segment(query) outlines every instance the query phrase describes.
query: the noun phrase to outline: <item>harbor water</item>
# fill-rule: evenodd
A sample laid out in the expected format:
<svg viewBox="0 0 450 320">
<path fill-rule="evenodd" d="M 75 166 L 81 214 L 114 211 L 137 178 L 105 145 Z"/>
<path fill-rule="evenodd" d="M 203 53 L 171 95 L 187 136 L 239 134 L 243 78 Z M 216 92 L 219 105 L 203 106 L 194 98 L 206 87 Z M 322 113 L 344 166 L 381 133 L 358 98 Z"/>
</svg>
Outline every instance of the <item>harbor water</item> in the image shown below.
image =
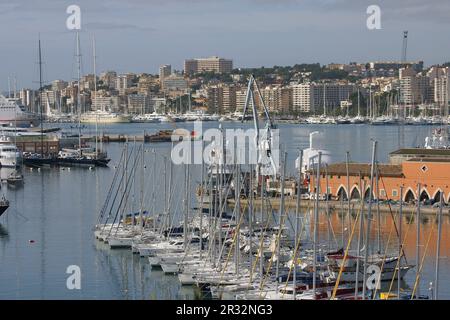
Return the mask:
<svg viewBox="0 0 450 320">
<path fill-rule="evenodd" d="M 1 191 L 10 201 L 10 208 L 0 218 L 0 299 L 196 299 L 195 291 L 189 287 L 181 287 L 176 276 L 164 275 L 161 270 L 152 270 L 146 259 L 133 255 L 129 249 L 110 250 L 108 246 L 94 239 L 93 229 L 118 165 L 124 143 L 110 143 L 103 145 L 111 160 L 108 168 L 59 168 L 37 169 L 23 168 L 24 185 L 16 188 L 2 184 Z M 402 145 L 408 147 L 423 145 L 425 137 L 431 133 L 433 126 L 405 126 L 403 130 L 396 126 L 345 125 L 314 125 L 280 124 L 280 140 L 288 155 L 287 172 L 292 175 L 295 171 L 294 162 L 299 150 L 309 146 L 309 132 L 324 131 L 326 147 L 331 153 L 335 162 L 345 161 L 346 150 L 350 152 L 351 161 L 370 162 L 371 152 L 371 139 L 378 141 L 378 162 L 387 162 L 390 153 Z M 171 143 L 145 143 L 145 179 L 146 209 L 161 212 L 164 207 L 164 172 L 169 173 Z M 435 216 L 424 216 L 421 222 L 421 253 L 425 255 L 421 279 L 420 294 L 428 294 L 429 285 L 434 279 L 437 226 Z M 336 249 L 342 246 L 341 233 L 348 233 L 349 224 L 339 209 L 328 217 L 321 211 L 320 218 L 319 237 L 324 248 L 329 245 Z M 450 299 L 450 263 L 447 258 L 450 251 L 450 217 L 444 216 L 443 221 L 441 249 L 440 298 Z M 164 129 L 174 129 L 174 124 L 120 124 L 99 126 L 99 131 L 105 134 L 141 135 Z M 172 173 L 174 178 L 172 211 L 181 216 L 183 191 L 183 168 L 175 165 Z M 405 250 L 408 263 L 415 264 L 415 221 L 405 214 L 402 224 L 403 232 L 408 232 Z M 383 213 L 380 230 L 383 247 L 395 249 L 397 245 L 396 238 L 392 234 L 392 216 Z M 79 266 L 81 271 L 81 289 L 69 290 L 66 284 L 68 266 Z M 135 211 L 139 210 L 139 183 L 134 183 L 134 200 L 131 205 Z M 403 288 L 413 287 L 416 269 L 408 271 Z M 251 128 L 252 124 L 223 123 L 224 128 Z M 200 183 L 200 166 L 195 166 L 193 176 L 192 185 Z M 193 123 L 176 123 L 176 127 L 193 130 Z M 217 122 L 203 123 L 203 129 L 219 127 Z M 83 129 L 84 134 L 95 134 L 94 125 Z M 303 209 L 301 215 L 310 222 L 311 212 Z M 69 124 L 63 124 L 64 130 L 78 132 Z M 8 175 L 8 169 L 0 169 L 2 177 Z M 311 231 L 306 227 L 305 240 L 309 239 Z M 371 236 L 376 244 L 376 225 Z M 196 207 L 194 193 L 191 207 Z M 128 148 L 133 148 L 134 142 L 130 140 Z"/>
</svg>

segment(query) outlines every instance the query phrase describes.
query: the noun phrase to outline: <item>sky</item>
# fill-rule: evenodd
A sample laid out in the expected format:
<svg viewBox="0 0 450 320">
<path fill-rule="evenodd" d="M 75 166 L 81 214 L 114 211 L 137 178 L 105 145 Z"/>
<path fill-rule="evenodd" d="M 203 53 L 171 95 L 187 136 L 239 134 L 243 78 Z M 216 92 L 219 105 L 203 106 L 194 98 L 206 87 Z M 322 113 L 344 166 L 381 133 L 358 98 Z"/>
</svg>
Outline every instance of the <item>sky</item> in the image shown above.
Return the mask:
<svg viewBox="0 0 450 320">
<path fill-rule="evenodd" d="M 135 72 L 157 73 L 160 64 L 170 64 L 176 69 L 181 70 L 185 58 L 204 57 L 215 55 L 233 59 L 235 67 L 253 67 L 281 65 L 293 65 L 297 63 L 347 63 L 351 61 L 362 62 L 385 60 L 397 60 L 401 59 L 403 30 L 409 30 L 408 60 L 424 60 L 426 65 L 450 62 L 450 0 L 226 0 L 70 0 L 0 0 L 0 90 L 8 90 L 8 77 L 17 81 L 17 88 L 26 87 L 36 88 L 38 79 L 38 36 L 42 44 L 44 82 L 48 83 L 55 79 L 70 80 L 76 78 L 75 37 L 74 31 L 66 29 L 67 7 L 73 4 L 81 7 L 81 46 L 84 74 L 93 72 L 92 37 L 96 39 L 97 72 L 114 70 L 120 73 Z M 368 5 L 379 5 L 381 12 L 381 30 L 369 30 L 366 25 Z"/>
</svg>

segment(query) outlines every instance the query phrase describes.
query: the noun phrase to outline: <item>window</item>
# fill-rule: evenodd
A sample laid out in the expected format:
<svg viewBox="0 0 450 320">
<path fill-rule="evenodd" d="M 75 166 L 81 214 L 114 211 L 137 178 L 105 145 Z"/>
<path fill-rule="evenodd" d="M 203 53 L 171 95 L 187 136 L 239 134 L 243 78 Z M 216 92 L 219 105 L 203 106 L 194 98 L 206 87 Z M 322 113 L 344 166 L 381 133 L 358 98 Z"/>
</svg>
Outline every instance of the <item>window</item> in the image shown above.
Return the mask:
<svg viewBox="0 0 450 320">
<path fill-rule="evenodd" d="M 386 197 L 386 193 L 385 189 L 381 189 L 380 191 L 380 195 L 383 197 Z"/>
<path fill-rule="evenodd" d="M 398 196 L 398 192 L 397 189 L 393 189 L 392 191 L 392 195 L 393 197 L 397 197 Z"/>
<path fill-rule="evenodd" d="M 421 168 L 422 171 L 424 172 L 428 171 L 428 167 L 425 165 L 424 164 Z"/>
</svg>

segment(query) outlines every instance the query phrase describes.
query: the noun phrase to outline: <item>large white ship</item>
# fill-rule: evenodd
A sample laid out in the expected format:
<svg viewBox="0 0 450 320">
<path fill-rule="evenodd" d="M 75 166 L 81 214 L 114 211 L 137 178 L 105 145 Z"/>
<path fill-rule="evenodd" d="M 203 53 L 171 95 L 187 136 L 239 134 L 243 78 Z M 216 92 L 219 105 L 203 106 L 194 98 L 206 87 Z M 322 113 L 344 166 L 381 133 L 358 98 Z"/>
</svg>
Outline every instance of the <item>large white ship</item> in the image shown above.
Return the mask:
<svg viewBox="0 0 450 320">
<path fill-rule="evenodd" d="M 38 115 L 27 111 L 20 101 L 20 99 L 14 98 L 7 98 L 0 94 L 0 125 L 27 127 L 34 126 L 38 126 L 40 123 L 40 119 Z"/>
<path fill-rule="evenodd" d="M 85 123 L 127 123 L 131 122 L 131 116 L 122 114 L 105 111 L 101 110 L 96 110 L 98 111 L 93 111 L 87 112 L 81 115 L 80 122 Z"/>
</svg>

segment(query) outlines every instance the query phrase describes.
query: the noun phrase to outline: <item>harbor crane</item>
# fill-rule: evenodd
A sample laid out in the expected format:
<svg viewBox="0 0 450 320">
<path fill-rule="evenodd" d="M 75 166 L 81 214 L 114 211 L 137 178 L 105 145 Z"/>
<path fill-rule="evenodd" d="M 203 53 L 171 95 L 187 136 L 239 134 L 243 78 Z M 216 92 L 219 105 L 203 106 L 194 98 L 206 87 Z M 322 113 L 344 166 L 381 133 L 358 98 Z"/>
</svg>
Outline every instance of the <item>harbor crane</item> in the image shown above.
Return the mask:
<svg viewBox="0 0 450 320">
<path fill-rule="evenodd" d="M 252 108 L 253 119 L 255 132 L 254 142 L 256 147 L 257 157 L 256 174 L 258 179 L 260 175 L 271 175 L 276 176 L 278 169 L 275 163 L 273 152 L 273 131 L 276 127 L 271 118 L 267 107 L 265 103 L 254 75 L 250 75 L 242 118 L 242 124 L 245 120 L 247 109 Z M 260 130 L 258 112 L 255 101 L 255 90 L 258 95 L 259 100 L 262 105 L 265 117 L 265 127 L 260 137 Z"/>
</svg>

